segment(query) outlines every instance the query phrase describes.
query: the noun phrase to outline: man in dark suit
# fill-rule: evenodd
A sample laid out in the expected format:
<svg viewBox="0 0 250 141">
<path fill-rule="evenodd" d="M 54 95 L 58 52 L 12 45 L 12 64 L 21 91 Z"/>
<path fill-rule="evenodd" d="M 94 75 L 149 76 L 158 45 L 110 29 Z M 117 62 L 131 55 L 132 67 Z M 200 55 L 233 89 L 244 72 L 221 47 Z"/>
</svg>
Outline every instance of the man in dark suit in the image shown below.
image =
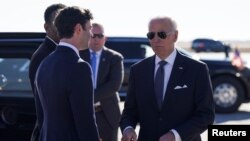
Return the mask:
<svg viewBox="0 0 250 141">
<path fill-rule="evenodd" d="M 35 90 L 37 91 L 41 105 L 38 113 L 43 113 L 38 115 L 39 119 L 43 119 L 42 124 L 40 135 L 40 141 L 95 141 L 99 140 L 98 130 L 97 129 L 93 104 L 93 84 L 91 76 L 91 69 L 88 63 L 82 60 L 79 55 L 79 50 L 86 46 L 91 35 L 90 28 L 91 30 L 91 24 L 90 20 L 93 18 L 91 12 L 87 9 L 82 9 L 78 7 L 67 7 L 62 10 L 56 18 L 55 23 L 59 36 L 61 39 L 55 51 L 45 58 L 42 62 L 37 71 L 35 81 Z"/>
<path fill-rule="evenodd" d="M 149 31 L 147 36 L 154 51 L 155 55 L 139 62 L 131 67 L 128 90 L 123 112 L 121 119 L 120 126 L 123 134 L 122 141 L 126 141 L 137 140 L 137 135 L 134 129 L 139 122 L 140 128 L 138 138 L 139 141 L 201 141 L 200 134 L 207 129 L 208 125 L 212 124 L 214 120 L 214 104 L 212 96 L 212 88 L 207 65 L 204 63 L 190 58 L 179 53 L 174 44 L 177 40 L 178 34 L 176 23 L 170 17 L 155 17 L 149 23 Z"/>
<path fill-rule="evenodd" d="M 54 26 L 54 22 L 55 18 L 58 14 L 60 10 L 66 7 L 65 5 L 61 4 L 52 4 L 54 5 L 50 5 L 45 11 L 44 16 L 45 23 L 44 24 L 44 28 L 46 32 L 46 36 L 44 41 L 35 52 L 32 56 L 30 63 L 29 72 L 29 76 L 32 89 L 34 96 L 36 107 L 40 105 L 39 102 L 38 96 L 34 91 L 34 81 L 36 72 L 38 67 L 43 59 L 49 55 L 52 51 L 54 51 L 59 41 L 59 37 L 57 35 L 56 27 Z M 41 123 L 39 124 L 37 119 L 31 138 L 31 141 L 38 141 L 39 137 L 39 131 L 41 128 Z"/>
<path fill-rule="evenodd" d="M 89 49 L 80 51 L 80 56 L 92 65 L 94 84 L 94 89 L 95 87 L 94 94 L 95 110 L 97 124 L 100 135 L 103 141 L 117 141 L 118 130 L 121 114 L 119 106 L 119 99 L 118 92 L 122 83 L 124 73 L 123 66 L 123 56 L 119 53 L 108 48 L 104 47 L 105 42 L 107 38 L 104 33 L 104 29 L 102 25 L 98 23 L 93 23 L 92 26 L 92 31 L 91 29 L 93 35 L 89 41 Z M 96 60 L 96 63 L 92 62 Z"/>
</svg>

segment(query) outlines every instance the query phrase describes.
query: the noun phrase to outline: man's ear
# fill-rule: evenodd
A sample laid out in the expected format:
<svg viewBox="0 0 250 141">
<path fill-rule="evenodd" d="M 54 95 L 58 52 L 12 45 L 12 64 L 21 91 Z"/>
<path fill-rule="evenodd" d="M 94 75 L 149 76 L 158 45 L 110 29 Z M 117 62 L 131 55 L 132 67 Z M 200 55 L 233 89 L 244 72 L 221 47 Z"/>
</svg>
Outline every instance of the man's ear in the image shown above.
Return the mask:
<svg viewBox="0 0 250 141">
<path fill-rule="evenodd" d="M 105 40 L 104 38 L 105 42 L 106 42 L 108 38 L 107 36 L 104 36 Z"/>
<path fill-rule="evenodd" d="M 81 24 L 77 23 L 79 24 L 76 24 L 74 29 L 75 31 L 75 33 L 79 34 L 81 31 L 82 30 L 84 29 L 82 28 Z"/>
<path fill-rule="evenodd" d="M 49 30 L 49 27 L 47 23 L 44 23 L 44 28 L 46 32 Z"/>
<path fill-rule="evenodd" d="M 177 31 L 173 31 L 175 32 L 174 35 L 174 41 L 176 42 L 178 38 L 178 31 L 176 30 Z"/>
</svg>

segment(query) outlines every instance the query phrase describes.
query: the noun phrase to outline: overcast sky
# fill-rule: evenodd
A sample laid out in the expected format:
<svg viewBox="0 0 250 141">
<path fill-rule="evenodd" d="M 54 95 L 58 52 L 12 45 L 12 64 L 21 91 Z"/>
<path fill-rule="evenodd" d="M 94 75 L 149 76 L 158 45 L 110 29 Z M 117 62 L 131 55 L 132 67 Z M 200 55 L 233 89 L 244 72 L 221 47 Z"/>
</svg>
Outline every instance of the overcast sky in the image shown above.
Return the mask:
<svg viewBox="0 0 250 141">
<path fill-rule="evenodd" d="M 175 19 L 178 25 L 179 35 L 179 41 L 188 41 L 200 37 L 212 38 L 220 40 L 250 40 L 250 15 L 249 0 L 150 0 L 152 1 L 146 0 L 11 0 L 1 2 L 0 9 L 0 16 L 1 20 L 0 25 L 0 32 L 5 32 L 9 31 L 14 32 L 44 32 L 43 25 L 44 22 L 43 17 L 43 13 L 47 6 L 51 4 L 60 2 L 69 6 L 75 5 L 90 9 L 94 16 L 94 21 L 102 23 L 105 27 L 106 34 L 110 36 L 140 36 L 145 37 L 148 30 L 147 26 L 150 18 L 157 16 L 169 16 Z"/>
</svg>

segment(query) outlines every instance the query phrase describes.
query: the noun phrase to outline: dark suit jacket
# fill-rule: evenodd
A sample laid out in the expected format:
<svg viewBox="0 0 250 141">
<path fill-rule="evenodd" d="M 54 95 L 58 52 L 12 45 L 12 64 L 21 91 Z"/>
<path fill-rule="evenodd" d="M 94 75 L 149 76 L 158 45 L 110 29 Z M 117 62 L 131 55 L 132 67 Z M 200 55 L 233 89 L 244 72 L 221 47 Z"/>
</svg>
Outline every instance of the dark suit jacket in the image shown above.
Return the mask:
<svg viewBox="0 0 250 141">
<path fill-rule="evenodd" d="M 55 50 L 57 45 L 52 41 L 48 38 L 46 37 L 44 41 L 35 52 L 32 56 L 30 63 L 29 70 L 29 74 L 30 82 L 34 96 L 35 103 L 36 107 L 40 106 L 40 102 L 38 97 L 36 93 L 34 91 L 34 82 L 35 76 L 37 69 L 44 58 L 48 56 L 49 54 Z M 37 120 L 36 123 L 35 127 L 32 134 L 31 141 L 38 141 L 39 137 L 39 133 L 42 123 L 38 123 L 38 121 L 42 121 L 42 118 L 41 120 Z M 36 111 L 38 112 L 37 109 Z M 41 112 L 40 115 L 42 114 Z"/>
<path fill-rule="evenodd" d="M 155 56 L 147 58 L 131 67 L 128 91 L 124 109 L 121 120 L 120 125 L 122 131 L 128 126 L 135 127 L 138 122 L 140 125 L 140 129 L 138 139 L 140 141 L 158 141 L 161 136 L 169 131 L 169 130 L 174 129 L 178 132 L 182 140 L 183 141 L 200 141 L 201 139 L 200 134 L 207 129 L 208 125 L 212 124 L 214 120 L 214 105 L 212 95 L 212 89 L 207 66 L 203 63 L 184 56 L 177 52 L 177 54 L 169 81 L 161 110 L 158 108 L 154 91 L 154 78 Z M 174 89 L 178 86 L 184 86 L 185 84 L 188 88 L 178 89 Z"/>
<path fill-rule="evenodd" d="M 35 82 L 36 89 L 41 102 L 42 108 L 37 110 L 44 114 L 44 119 L 40 135 L 40 141 L 97 141 L 99 137 L 95 121 L 95 118 L 93 106 L 93 85 L 91 75 L 91 70 L 89 64 L 84 61 L 78 57 L 76 53 L 71 48 L 60 46 L 58 46 L 55 52 L 54 52 L 44 59 L 37 71 Z"/>
<path fill-rule="evenodd" d="M 121 54 L 105 47 L 104 47 L 102 51 L 98 70 L 96 88 L 94 94 L 94 101 L 96 102 L 100 101 L 101 103 L 101 107 L 107 119 L 110 124 L 114 129 L 118 127 L 121 115 L 121 113 L 119 107 L 119 97 L 118 92 L 121 86 L 121 85 L 123 78 L 124 73 L 123 66 L 123 58 Z M 85 49 L 87 50 L 80 51 L 80 56 L 85 60 L 90 63 L 90 53 L 89 49 Z"/>
</svg>

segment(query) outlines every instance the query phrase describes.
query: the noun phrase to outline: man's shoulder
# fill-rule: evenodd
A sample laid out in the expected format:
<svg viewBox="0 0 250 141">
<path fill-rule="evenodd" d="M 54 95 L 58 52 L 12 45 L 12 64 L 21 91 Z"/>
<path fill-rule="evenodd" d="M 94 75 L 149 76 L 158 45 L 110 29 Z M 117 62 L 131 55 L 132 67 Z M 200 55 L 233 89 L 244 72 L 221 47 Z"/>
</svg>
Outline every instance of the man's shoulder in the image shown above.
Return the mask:
<svg viewBox="0 0 250 141">
<path fill-rule="evenodd" d="M 117 51 L 114 50 L 106 47 L 104 47 L 103 51 L 107 53 L 106 54 L 110 55 L 111 56 L 116 56 L 120 58 L 124 58 L 122 54 Z"/>
<path fill-rule="evenodd" d="M 42 42 L 32 56 L 31 61 L 34 60 L 36 60 L 36 58 L 43 58 L 45 57 L 55 50 L 57 45 L 53 42 L 50 40 L 46 38 L 45 38 L 44 42 Z"/>
<path fill-rule="evenodd" d="M 154 65 L 154 56 L 155 58 L 154 54 L 153 56 L 145 58 L 137 62 L 130 67 L 141 68 L 150 67 Z"/>
<path fill-rule="evenodd" d="M 40 50 L 47 48 L 53 50 L 56 48 L 57 44 L 53 41 L 50 39 L 46 37 L 44 40 L 39 46 L 37 50 L 37 51 Z"/>
<path fill-rule="evenodd" d="M 178 64 L 181 64 L 189 68 L 190 69 L 196 70 L 197 71 L 201 70 L 205 68 L 208 68 L 206 63 L 201 61 L 197 59 L 192 58 L 188 56 L 184 55 L 180 53 L 178 53 L 176 57 L 179 57 L 175 59 L 178 59 Z"/>
<path fill-rule="evenodd" d="M 207 64 L 197 59 L 192 58 L 189 56 L 187 56 L 183 54 L 178 52 L 177 54 L 177 58 L 178 57 L 182 58 L 179 60 L 185 61 L 187 63 L 201 65 L 205 65 Z"/>
</svg>

